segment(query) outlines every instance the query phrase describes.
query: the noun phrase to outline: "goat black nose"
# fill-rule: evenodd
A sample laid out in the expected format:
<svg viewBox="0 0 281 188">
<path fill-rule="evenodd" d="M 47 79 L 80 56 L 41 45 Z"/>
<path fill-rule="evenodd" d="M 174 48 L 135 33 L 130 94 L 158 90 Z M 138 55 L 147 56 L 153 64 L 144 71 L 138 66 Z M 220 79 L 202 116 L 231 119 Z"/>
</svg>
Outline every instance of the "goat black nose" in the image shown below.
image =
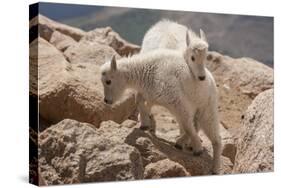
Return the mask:
<svg viewBox="0 0 281 188">
<path fill-rule="evenodd" d="M 198 76 L 199 80 L 203 81 L 204 79 L 205 81 L 205 76 L 199 76 L 199 78 Z"/>
<path fill-rule="evenodd" d="M 108 103 L 108 101 L 105 97 L 104 99 L 104 102 L 107 103 Z"/>
</svg>

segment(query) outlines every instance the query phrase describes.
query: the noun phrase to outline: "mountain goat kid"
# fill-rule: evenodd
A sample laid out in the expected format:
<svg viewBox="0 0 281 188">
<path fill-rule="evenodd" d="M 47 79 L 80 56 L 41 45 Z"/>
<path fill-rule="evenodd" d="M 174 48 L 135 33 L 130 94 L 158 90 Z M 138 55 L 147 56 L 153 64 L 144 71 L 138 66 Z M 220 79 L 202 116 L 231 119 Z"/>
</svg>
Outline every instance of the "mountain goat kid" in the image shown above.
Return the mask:
<svg viewBox="0 0 281 188">
<path fill-rule="evenodd" d="M 161 49 L 170 49 L 180 51 L 184 54 L 185 59 L 191 71 L 195 78 L 204 81 L 206 73 L 205 70 L 205 61 L 208 50 L 208 44 L 205 33 L 200 28 L 200 37 L 197 35 L 190 29 L 185 26 L 169 20 L 161 20 L 152 26 L 146 33 L 144 37 L 142 42 L 141 53 L 146 53 L 154 50 Z M 154 124 L 152 120 L 153 120 L 153 115 L 149 114 L 142 96 L 137 92 L 136 102 L 137 100 L 138 107 L 140 114 L 141 129 L 153 129 Z M 184 131 L 180 129 L 180 135 L 184 134 Z M 179 138 L 177 146 L 181 145 Z"/>
<path fill-rule="evenodd" d="M 217 114 L 217 105 L 216 84 L 210 72 L 205 68 L 206 77 L 204 82 L 197 79 L 191 69 L 187 64 L 183 53 L 175 50 L 162 49 L 158 49 L 153 51 L 121 59 L 116 62 L 115 57 L 110 61 L 101 66 L 101 78 L 104 88 L 104 102 L 108 104 L 112 104 L 119 100 L 126 89 L 132 89 L 138 92 L 146 102 L 146 110 L 150 111 L 152 105 L 160 105 L 168 109 L 172 115 L 174 115 L 181 129 L 186 134 L 182 134 L 180 140 L 183 145 L 186 140 L 186 135 L 190 140 L 194 155 L 199 155 L 202 151 L 201 141 L 197 133 L 201 127 L 211 141 L 213 146 L 213 173 L 218 173 L 220 166 L 221 142 L 219 131 L 219 124 Z"/>
</svg>

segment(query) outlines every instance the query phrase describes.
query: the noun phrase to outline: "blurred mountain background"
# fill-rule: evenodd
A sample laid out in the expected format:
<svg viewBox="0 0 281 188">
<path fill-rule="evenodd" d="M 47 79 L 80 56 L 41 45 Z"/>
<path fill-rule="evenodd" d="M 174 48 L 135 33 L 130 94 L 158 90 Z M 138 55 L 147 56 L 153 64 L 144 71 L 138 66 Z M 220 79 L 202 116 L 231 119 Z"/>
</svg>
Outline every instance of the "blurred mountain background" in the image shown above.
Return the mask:
<svg viewBox="0 0 281 188">
<path fill-rule="evenodd" d="M 39 3 L 39 13 L 57 21 L 89 31 L 98 27 L 104 27 L 109 26 L 127 40 L 136 44 L 141 45 L 142 39 L 145 33 L 153 24 L 162 19 L 169 19 L 187 26 L 191 28 L 198 33 L 200 28 L 204 30 L 207 36 L 210 45 L 210 49 L 234 57 L 250 57 L 262 62 L 268 66 L 273 67 L 273 17 L 251 16 L 223 14 L 206 13 L 182 11 L 176 11 L 132 8 L 112 7 L 85 5 L 50 3 Z"/>
</svg>

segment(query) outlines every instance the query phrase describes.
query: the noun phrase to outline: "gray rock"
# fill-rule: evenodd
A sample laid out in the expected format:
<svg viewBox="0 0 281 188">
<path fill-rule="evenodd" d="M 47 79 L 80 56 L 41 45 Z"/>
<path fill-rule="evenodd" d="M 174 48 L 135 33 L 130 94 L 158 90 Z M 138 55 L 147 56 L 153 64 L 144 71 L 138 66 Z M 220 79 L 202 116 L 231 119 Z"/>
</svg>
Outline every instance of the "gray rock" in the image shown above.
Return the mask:
<svg viewBox="0 0 281 188">
<path fill-rule="evenodd" d="M 237 144 L 237 154 L 235 158 L 234 170 L 232 171 L 235 173 L 264 172 L 273 171 L 274 167 L 274 151 L 273 128 L 273 88 L 258 95 L 245 113 L 239 133 L 237 136 L 238 137 Z"/>
</svg>

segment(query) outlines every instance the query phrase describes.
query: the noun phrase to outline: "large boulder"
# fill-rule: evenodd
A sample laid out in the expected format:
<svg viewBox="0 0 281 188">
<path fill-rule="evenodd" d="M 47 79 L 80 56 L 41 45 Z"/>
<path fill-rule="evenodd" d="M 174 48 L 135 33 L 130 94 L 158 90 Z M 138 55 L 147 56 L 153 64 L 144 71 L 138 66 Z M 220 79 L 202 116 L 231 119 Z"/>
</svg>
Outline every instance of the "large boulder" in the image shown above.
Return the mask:
<svg viewBox="0 0 281 188">
<path fill-rule="evenodd" d="M 117 58 L 121 57 L 116 53 L 114 49 L 107 45 L 98 43 L 99 42 L 91 42 L 83 40 L 74 45 L 70 46 L 64 53 L 64 54 L 68 61 L 72 63 L 73 64 L 90 64 L 101 65 L 111 58 L 114 54 Z"/>
<path fill-rule="evenodd" d="M 121 38 L 118 33 L 114 32 L 109 26 L 105 28 L 99 28 L 89 32 L 83 37 L 81 39 L 78 43 L 68 48 L 64 53 L 69 62 L 74 63 L 86 63 L 100 65 L 111 58 L 114 54 L 118 59 L 122 56 L 126 56 L 134 54 L 140 51 L 140 47 L 130 43 Z"/>
<path fill-rule="evenodd" d="M 73 39 L 72 38 L 57 31 L 54 31 L 51 36 L 49 42 L 53 45 L 59 50 L 63 52 L 68 48 L 71 46 L 75 45 L 77 42 Z"/>
<path fill-rule="evenodd" d="M 45 40 L 43 38 L 39 37 L 30 44 L 30 53 L 29 57 L 30 69 L 30 81 L 31 87 L 30 89 L 33 94 L 37 95 L 38 90 L 39 88 L 40 95 L 44 96 L 50 94 L 50 91 L 54 90 L 58 90 L 61 88 L 63 88 L 69 75 L 67 71 L 70 67 L 68 62 L 66 61 L 64 57 L 58 50 Z"/>
<path fill-rule="evenodd" d="M 191 151 L 182 151 L 175 148 L 173 142 L 169 142 L 157 137 L 149 132 L 145 132 L 139 129 L 140 124 L 132 120 L 128 120 L 120 124 L 110 121 L 103 122 L 99 128 L 95 128 L 93 125 L 86 123 L 81 123 L 74 120 L 66 119 L 48 128 L 39 134 L 39 159 L 40 173 L 43 180 L 47 185 L 58 184 L 88 182 L 122 180 L 151 178 L 172 177 L 202 175 L 211 174 L 212 160 L 211 154 L 207 147 L 206 147 L 202 155 L 198 157 L 194 156 Z M 226 174 L 231 173 L 232 167 L 231 161 L 227 158 L 222 156 L 222 165 L 221 174 Z"/>
<path fill-rule="evenodd" d="M 227 128 L 232 128 L 239 127 L 241 119 L 242 114 L 252 102 L 253 98 L 263 91 L 268 89 L 273 88 L 273 69 L 253 59 L 249 58 L 237 58 L 237 59 L 222 55 L 216 52 L 209 52 L 207 59 L 207 66 L 214 76 L 216 81 L 219 93 L 219 110 L 221 119 L 221 123 Z"/>
<path fill-rule="evenodd" d="M 192 151 L 183 151 L 179 150 L 174 147 L 175 142 L 167 140 L 160 138 L 153 134 L 149 132 L 145 132 L 139 129 L 140 124 L 132 123 L 128 123 L 128 121 L 123 122 L 121 125 L 111 121 L 107 121 L 102 123 L 99 129 L 106 137 L 110 136 L 112 138 L 126 143 L 130 145 L 135 147 L 141 154 L 144 166 L 160 161 L 164 159 L 169 159 L 177 162 L 184 167 L 186 171 L 190 173 L 192 176 L 197 175 L 204 175 L 211 174 L 212 166 L 212 152 L 211 147 L 207 141 L 204 145 L 204 150 L 203 154 L 199 157 L 193 155 Z M 230 159 L 226 157 L 222 156 L 222 163 L 221 174 L 227 174 L 231 173 L 233 165 Z M 129 120 L 131 122 L 135 122 L 130 120 Z"/>
<path fill-rule="evenodd" d="M 235 158 L 234 170 L 232 171 L 235 173 L 243 173 L 264 172 L 273 171 L 274 167 L 274 150 L 273 127 L 273 89 L 265 91 L 258 95 L 245 113 L 239 133 L 237 136 L 238 137 L 237 144 L 237 154 Z"/>
<path fill-rule="evenodd" d="M 39 15 L 31 20 L 30 23 L 30 29 L 32 29 L 34 27 L 38 27 L 38 33 L 37 33 L 40 37 L 45 39 L 47 41 L 53 45 L 58 49 L 63 52 L 64 51 L 70 46 L 76 44 L 76 40 L 74 39 L 70 36 L 62 33 L 58 31 L 53 27 L 51 22 L 48 24 L 45 23 L 44 19 L 38 19 L 42 17 L 43 16 Z"/>
<path fill-rule="evenodd" d="M 72 65 L 66 61 L 62 53 L 44 39 L 40 38 L 33 41 L 30 46 L 31 53 L 30 53 L 31 85 L 31 91 L 37 95 L 37 89 L 39 89 L 39 112 L 41 117 L 50 123 L 56 123 L 64 119 L 69 118 L 84 122 L 90 123 L 98 127 L 101 122 L 105 120 L 113 120 L 120 123 L 129 117 L 136 107 L 135 104 L 134 95 L 131 93 L 126 94 L 119 102 L 112 106 L 106 105 L 103 101 L 103 88 L 100 79 L 100 70 L 98 65 L 80 65 L 82 64 Z"/>
<path fill-rule="evenodd" d="M 113 31 L 111 27 L 107 27 L 103 28 L 98 28 L 94 30 L 88 32 L 81 40 L 84 41 L 98 42 L 101 44 L 103 44 L 111 47 L 121 56 L 126 56 L 134 54 L 139 52 L 140 51 L 140 47 L 137 45 L 130 43 L 122 38 L 119 34 Z"/>
<path fill-rule="evenodd" d="M 190 174 L 186 171 L 184 167 L 178 163 L 170 160 L 169 159 L 165 159 L 154 163 L 151 163 L 145 167 L 144 178 L 147 179 L 155 179 L 162 178 L 175 177 L 179 177 L 190 176 Z"/>
<path fill-rule="evenodd" d="M 48 185 L 61 184 L 68 184 L 86 182 L 111 181 L 120 180 L 126 180 L 143 179 L 143 167 L 141 157 L 138 151 L 133 147 L 119 140 L 104 135 L 91 125 L 86 123 L 81 123 L 74 120 L 66 119 L 40 133 L 39 138 L 39 164 L 42 178 Z"/>
<path fill-rule="evenodd" d="M 50 30 L 47 34 L 52 32 L 53 31 L 58 31 L 63 34 L 72 38 L 76 41 L 78 41 L 84 36 L 86 32 L 80 29 L 63 24 L 50 19 L 40 14 L 39 15 L 35 17 L 31 20 L 29 24 L 29 28 L 30 28 L 34 26 L 39 25 L 39 29 L 41 25 L 42 26 L 45 28 L 49 28 Z"/>
</svg>

